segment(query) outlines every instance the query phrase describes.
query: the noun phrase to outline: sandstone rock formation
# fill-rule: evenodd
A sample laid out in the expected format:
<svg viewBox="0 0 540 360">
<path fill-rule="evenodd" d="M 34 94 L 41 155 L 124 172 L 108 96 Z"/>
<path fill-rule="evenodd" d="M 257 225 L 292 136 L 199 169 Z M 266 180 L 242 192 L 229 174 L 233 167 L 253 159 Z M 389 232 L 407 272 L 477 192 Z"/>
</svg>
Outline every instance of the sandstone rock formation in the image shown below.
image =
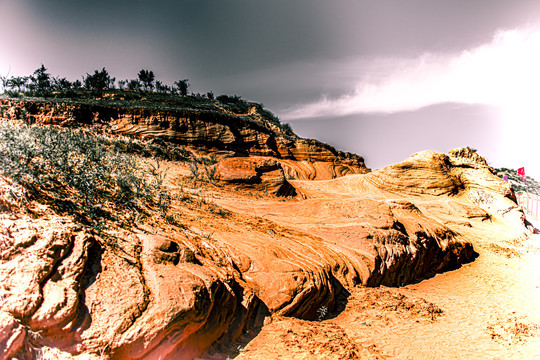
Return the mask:
<svg viewBox="0 0 540 360">
<path fill-rule="evenodd" d="M 0 236 L 3 244 L 0 262 L 0 329 L 1 359 L 33 357 L 38 353 L 67 358 L 77 354 L 96 358 L 127 359 L 188 359 L 225 348 L 248 332 L 260 327 L 265 316 L 273 314 L 313 320 L 321 306 L 332 310 L 353 286 L 401 285 L 419 280 L 434 273 L 453 269 L 474 259 L 476 255 L 468 239 L 502 231 L 513 231 L 517 237 L 526 235 L 521 213 L 514 202 L 510 187 L 495 176 L 482 158 L 463 150 L 456 150 L 447 155 L 431 152 L 418 153 L 401 163 L 363 175 L 353 175 L 325 181 L 290 181 L 304 197 L 286 201 L 273 197 L 258 197 L 229 191 L 229 186 L 206 188 L 213 202 L 178 201 L 173 205 L 181 223 L 151 222 L 104 237 L 74 223 L 71 219 L 52 214 L 32 217 L 13 206 L 1 214 Z M 225 181 L 269 181 L 275 186 L 286 184 L 280 165 L 274 158 L 229 158 L 217 166 L 219 178 Z M 171 182 L 181 181 L 183 172 L 173 166 Z"/>
<path fill-rule="evenodd" d="M 13 358 L 29 359 L 38 357 L 108 359 L 189 359 L 202 355 L 211 356 L 245 343 L 249 333 L 257 332 L 269 315 L 316 319 L 321 309 L 337 309 L 354 286 L 401 286 L 460 266 L 476 258 L 470 239 L 485 242 L 503 232 L 516 239 L 527 235 L 522 212 L 518 209 L 511 187 L 492 173 L 484 159 L 469 149 L 455 149 L 447 155 L 429 151 L 418 153 L 401 163 L 368 173 L 360 157 L 338 151 L 316 141 L 301 139 L 258 120 L 256 114 L 186 113 L 47 103 L 3 102 L 4 112 L 14 118 L 23 107 L 32 121 L 67 126 L 102 125 L 107 131 L 181 143 L 207 152 L 229 152 L 215 168 L 216 185 L 189 176 L 189 163 L 170 162 L 165 183 L 173 195 L 170 216 L 157 215 L 135 221 L 130 229 L 113 225 L 97 229 L 53 210 L 37 199 L 29 198 L 8 179 L 0 177 L 0 360 Z M 295 198 L 275 197 L 295 194 Z"/>
<path fill-rule="evenodd" d="M 296 191 L 285 178 L 285 174 L 281 165 L 275 158 L 253 157 L 241 157 L 239 158 L 229 158 L 225 159 L 218 164 L 216 171 L 216 178 L 224 183 L 243 186 L 260 185 L 261 190 L 264 189 L 270 193 L 279 196 L 296 196 Z"/>
</svg>

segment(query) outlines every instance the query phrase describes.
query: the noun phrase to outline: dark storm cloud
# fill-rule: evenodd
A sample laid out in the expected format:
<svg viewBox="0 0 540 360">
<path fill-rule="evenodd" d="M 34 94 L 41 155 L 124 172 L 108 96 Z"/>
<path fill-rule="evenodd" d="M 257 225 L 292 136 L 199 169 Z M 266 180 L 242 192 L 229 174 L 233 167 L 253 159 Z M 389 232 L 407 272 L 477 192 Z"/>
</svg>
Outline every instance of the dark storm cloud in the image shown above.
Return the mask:
<svg viewBox="0 0 540 360">
<path fill-rule="evenodd" d="M 103 33 L 121 33 L 125 36 L 135 38 L 141 35 L 151 34 L 152 40 L 160 45 L 164 52 L 163 56 L 180 59 L 192 70 L 208 76 L 219 76 L 240 72 L 244 72 L 282 62 L 298 57 L 320 56 L 329 40 L 326 31 L 320 27 L 320 15 L 305 3 L 286 1 L 260 2 L 248 1 L 155 1 L 151 2 L 133 1 L 91 2 L 81 3 L 69 1 L 56 0 L 51 2 L 34 2 L 41 13 L 52 21 L 60 21 L 65 27 L 65 31 L 86 32 L 93 32 L 98 36 Z"/>
<path fill-rule="evenodd" d="M 152 68 L 159 78 L 170 82 L 182 78 L 190 78 L 193 91 L 235 92 L 280 108 L 319 97 L 323 92 L 337 95 L 351 90 L 351 79 L 363 70 L 360 63 L 357 70 L 344 64 L 348 58 L 361 57 L 407 56 L 429 51 L 443 52 L 460 50 L 489 40 L 495 29 L 522 24 L 538 5 L 536 1 L 526 0 L 510 2 L 501 0 L 453 1 L 413 0 L 298 0 L 252 1 L 247 0 L 127 1 L 18 0 L 39 21 L 41 33 L 33 34 L 37 43 L 42 38 L 51 44 L 41 52 L 61 52 L 73 61 L 63 60 L 62 68 L 89 67 L 109 66 L 119 78 L 135 73 L 142 67 Z M 54 39 L 46 38 L 47 33 L 54 33 Z M 52 56 L 47 56 L 54 61 L 62 61 Z"/>
<path fill-rule="evenodd" d="M 349 46 L 353 54 L 376 54 L 380 56 L 406 56 L 428 51 L 457 51 L 478 45 L 490 39 L 497 28 L 521 26 L 528 21 L 538 21 L 536 10 L 540 9 L 538 2 L 533 0 L 519 0 L 511 3 L 505 0 L 456 0 L 452 1 L 440 0 L 383 0 L 381 1 L 351 1 L 325 2 L 325 12 L 339 18 L 332 21 L 334 24 L 339 23 L 340 34 L 346 41 L 336 48 L 340 53 L 347 50 L 340 46 Z"/>
</svg>

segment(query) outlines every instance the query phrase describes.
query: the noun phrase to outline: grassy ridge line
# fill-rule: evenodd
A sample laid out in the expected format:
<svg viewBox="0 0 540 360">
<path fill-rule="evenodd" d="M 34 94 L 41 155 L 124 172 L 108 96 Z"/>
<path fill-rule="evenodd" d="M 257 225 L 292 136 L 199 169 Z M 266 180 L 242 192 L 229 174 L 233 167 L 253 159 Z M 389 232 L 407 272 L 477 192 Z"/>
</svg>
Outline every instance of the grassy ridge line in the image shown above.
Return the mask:
<svg viewBox="0 0 540 360">
<path fill-rule="evenodd" d="M 198 113 L 202 115 L 235 117 L 262 125 L 274 125 L 279 131 L 290 135 L 294 134 L 289 124 L 282 124 L 278 117 L 258 103 L 246 101 L 236 96 L 221 96 L 216 99 L 210 99 L 200 96 L 164 94 L 160 93 L 110 89 L 97 98 L 91 90 L 78 89 L 80 90 L 57 91 L 37 96 L 22 93 L 17 96 L 0 95 L 0 99 L 5 100 L 41 103 L 60 103 L 65 104 L 108 107 L 170 112 Z M 250 111 L 254 108 L 255 112 Z"/>
</svg>

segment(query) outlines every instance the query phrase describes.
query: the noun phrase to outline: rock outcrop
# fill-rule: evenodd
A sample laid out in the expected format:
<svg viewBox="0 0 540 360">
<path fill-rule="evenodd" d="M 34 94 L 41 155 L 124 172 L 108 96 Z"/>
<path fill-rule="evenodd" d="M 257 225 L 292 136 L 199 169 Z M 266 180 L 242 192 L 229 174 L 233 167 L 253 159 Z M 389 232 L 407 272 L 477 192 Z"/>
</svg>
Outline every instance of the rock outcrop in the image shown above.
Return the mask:
<svg viewBox="0 0 540 360">
<path fill-rule="evenodd" d="M 301 179 L 328 179 L 332 176 L 369 172 L 362 157 L 354 154 L 339 151 L 329 145 L 316 140 L 303 139 L 277 125 L 264 120 L 254 109 L 246 114 L 236 114 L 229 112 L 214 110 L 156 110 L 98 105 L 28 101 L 0 100 L 0 109 L 3 109 L 3 117 L 14 120 L 20 118 L 28 122 L 38 124 L 52 124 L 67 127 L 78 127 L 98 124 L 117 134 L 131 135 L 147 139 L 159 138 L 179 144 L 215 152 L 220 151 L 231 156 L 263 156 L 286 160 L 291 170 L 287 171 L 287 176 L 295 176 Z M 303 169 L 304 165 L 294 166 L 295 162 L 319 164 L 315 168 L 328 169 L 309 173 Z"/>
<path fill-rule="evenodd" d="M 33 348 L 65 354 L 108 354 L 114 359 L 187 359 L 197 356 L 209 348 L 214 350 L 241 337 L 243 331 L 261 324 L 265 315 L 274 314 L 312 319 L 322 306 L 330 308 L 353 286 L 402 285 L 435 273 L 456 268 L 477 256 L 467 238 L 484 232 L 511 228 L 519 236 L 525 235 L 521 213 L 513 201 L 509 187 L 495 176 L 481 158 L 471 158 L 458 151 L 447 155 L 431 152 L 419 153 L 402 163 L 364 175 L 354 175 L 327 181 L 291 181 L 306 199 L 284 202 L 254 198 L 244 201 L 222 192 L 216 202 L 223 210 L 221 215 L 194 206 L 182 210 L 183 216 L 193 212 L 194 220 L 168 230 L 149 228 L 143 231 L 117 233 L 112 248 L 67 218 L 56 217 L 34 220 L 25 216 L 13 220 L 3 215 L 1 235 L 4 244 L 0 266 L 1 285 L 0 340 L 3 346 L 2 360 L 16 353 L 32 355 Z M 217 166 L 220 179 L 241 182 L 264 181 L 265 174 L 279 171 L 279 179 L 284 180 L 279 162 L 270 158 L 232 158 Z"/>
<path fill-rule="evenodd" d="M 225 159 L 218 164 L 215 175 L 218 180 L 229 185 L 244 186 L 260 186 L 260 190 L 263 190 L 277 196 L 296 196 L 296 191 L 287 180 L 280 162 L 273 158 L 257 157 L 238 157 L 234 158 L 229 158 Z"/>
<path fill-rule="evenodd" d="M 231 191 L 229 186 L 214 186 L 188 178 L 188 164 L 171 163 L 165 184 L 178 196 L 171 197 L 172 218 L 156 216 L 134 224 L 130 229 L 97 230 L 47 208 L 34 199 L 36 209 L 25 211 L 9 197 L 14 188 L 7 180 L 0 183 L 0 203 L 0 360 L 12 358 L 29 359 L 42 354 L 66 359 L 76 356 L 98 359 L 189 359 L 236 347 L 248 332 L 256 332 L 269 314 L 315 320 L 320 309 L 335 309 L 354 286 L 401 286 L 463 265 L 477 256 L 469 240 L 487 241 L 503 231 L 518 239 L 527 235 L 522 213 L 516 205 L 511 187 L 494 175 L 484 159 L 467 149 L 452 150 L 449 155 L 427 151 L 416 154 L 404 162 L 365 174 L 337 176 L 362 171 L 358 157 L 334 154 L 332 148 L 291 136 L 290 145 L 279 147 L 288 137 L 247 121 L 232 124 L 218 119 L 166 116 L 162 113 L 143 115 L 113 108 L 105 122 L 118 132 L 161 137 L 195 146 L 200 139 L 207 151 L 237 149 L 253 156 L 224 158 L 216 167 L 216 179 L 228 184 L 262 185 L 276 194 L 299 192 L 295 199 Z M 65 125 L 81 120 L 74 115 L 83 108 L 77 106 L 38 104 L 35 121 L 58 123 L 60 108 Z M 296 174 L 298 179 L 326 178 L 331 180 L 286 180 Z M 175 120 L 187 127 L 176 130 Z M 97 119 L 106 112 L 99 110 Z"/>
</svg>

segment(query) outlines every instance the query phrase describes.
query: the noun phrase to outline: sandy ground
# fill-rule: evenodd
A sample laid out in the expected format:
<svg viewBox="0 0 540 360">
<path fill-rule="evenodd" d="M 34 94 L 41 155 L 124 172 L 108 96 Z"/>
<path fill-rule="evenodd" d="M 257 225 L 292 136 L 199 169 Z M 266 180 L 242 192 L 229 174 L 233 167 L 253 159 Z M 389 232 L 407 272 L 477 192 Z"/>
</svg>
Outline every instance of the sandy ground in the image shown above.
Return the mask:
<svg viewBox="0 0 540 360">
<path fill-rule="evenodd" d="M 398 288 L 383 287 L 373 288 L 357 287 L 350 290 L 349 296 L 343 299 L 334 312 L 321 308 L 318 322 L 278 316 L 267 318 L 263 327 L 245 334 L 240 340 L 230 345 L 229 349 L 218 354 L 204 354 L 200 359 L 453 359 L 540 359 L 540 235 L 532 235 L 526 240 L 519 240 L 510 228 L 500 227 L 500 233 L 494 234 L 493 229 L 480 219 L 470 219 L 471 228 L 456 225 L 464 235 L 474 240 L 473 245 L 480 257 L 456 270 L 437 275 L 421 282 Z M 266 198 L 259 200 L 250 196 L 242 196 L 210 191 L 207 195 L 210 201 L 240 214 L 245 213 L 289 226 L 297 223 L 280 215 L 283 206 L 289 212 L 292 204 Z M 303 192 L 320 183 L 303 184 Z M 540 228 L 538 222 L 532 222 Z"/>
<path fill-rule="evenodd" d="M 249 343 L 238 345 L 236 359 L 474 359 L 540 359 L 540 235 L 523 242 L 511 243 L 503 241 L 482 243 L 475 246 L 480 255 L 477 260 L 454 271 L 444 273 L 418 283 L 399 288 L 355 288 L 344 302 L 344 310 L 334 314 L 325 314 L 325 309 L 321 309 L 321 321 L 313 322 L 281 317 L 272 318 Z"/>
</svg>

